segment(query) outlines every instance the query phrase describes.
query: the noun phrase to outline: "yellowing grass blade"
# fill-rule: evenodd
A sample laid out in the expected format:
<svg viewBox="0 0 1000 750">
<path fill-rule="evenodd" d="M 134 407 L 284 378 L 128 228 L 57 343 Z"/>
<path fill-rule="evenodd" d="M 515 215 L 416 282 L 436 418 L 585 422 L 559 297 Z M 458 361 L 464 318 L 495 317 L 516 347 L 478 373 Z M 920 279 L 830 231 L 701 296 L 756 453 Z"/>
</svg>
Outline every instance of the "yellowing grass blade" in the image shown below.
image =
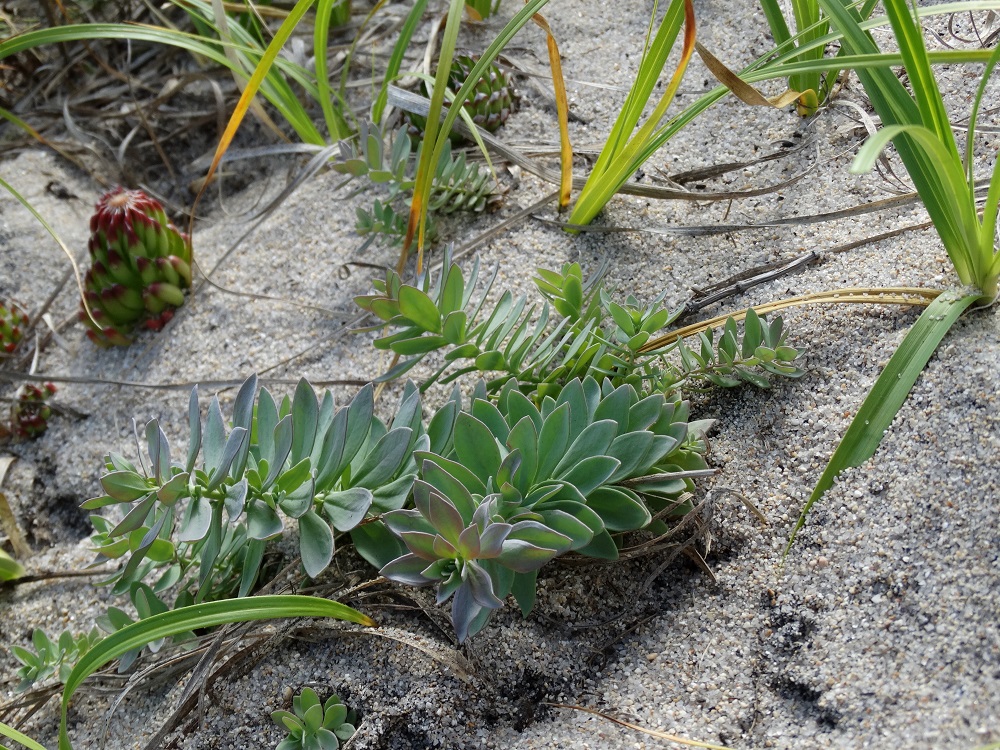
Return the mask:
<svg viewBox="0 0 1000 750">
<path fill-rule="evenodd" d="M 449 133 L 463 106 L 451 106 L 440 126 L 437 121 L 441 114 L 441 104 L 444 98 L 444 80 L 440 80 L 440 98 L 437 82 L 431 100 L 424 147 L 414 183 L 413 197 L 407 231 L 398 266 L 401 270 L 405 264 L 413 239 L 418 236 L 418 274 L 422 269 L 422 256 L 427 210 L 433 179 L 434 167 L 440 160 Z M 466 101 L 488 66 L 513 37 L 549 0 L 527 0 L 526 5 L 510 20 L 482 54 L 470 72 L 466 81 L 455 96 L 455 103 L 462 103 Z M 450 43 L 453 52 L 454 40 L 450 37 L 457 36 L 457 27 L 460 11 L 455 21 L 455 27 L 451 32 L 452 14 L 445 26 L 441 62 L 445 62 L 445 53 Z M 450 50 L 447 61 L 450 67 Z"/>
<path fill-rule="evenodd" d="M 59 741 L 59 750 L 73 750 L 67 727 L 69 700 L 85 679 L 111 661 L 133 649 L 140 648 L 156 640 L 189 631 L 231 623 L 278 618 L 305 617 L 328 617 L 370 626 L 377 624 L 369 617 L 343 604 L 318 597 L 295 595 L 272 595 L 204 603 L 183 607 L 143 619 L 104 638 L 83 655 L 65 682 L 62 696 Z"/>
<path fill-rule="evenodd" d="M 766 97 L 755 88 L 741 79 L 739 76 L 713 55 L 701 43 L 696 43 L 696 50 L 709 71 L 739 99 L 750 106 L 762 106 L 776 108 L 784 108 L 804 95 L 803 93 L 790 89 L 775 97 Z"/>
<path fill-rule="evenodd" d="M 674 0 L 669 7 L 652 44 L 644 55 L 635 83 L 604 147 L 578 199 L 569 220 L 571 224 L 589 224 L 613 196 L 628 180 L 654 151 L 659 123 L 673 100 L 694 51 L 696 27 L 692 0 Z M 658 79 L 664 63 L 677 38 L 682 24 L 684 28 L 684 39 L 681 55 L 674 74 L 655 108 L 641 128 L 633 136 L 633 131 Z"/>
<path fill-rule="evenodd" d="M 785 550 L 786 556 L 812 505 L 833 485 L 836 477 L 845 469 L 859 466 L 873 456 L 885 434 L 926 364 L 947 332 L 962 313 L 981 297 L 978 293 L 962 296 L 957 292 L 945 292 L 928 305 L 892 356 L 862 404 L 812 492 L 799 517 Z"/>
<path fill-rule="evenodd" d="M 560 207 L 566 207 L 570 203 L 572 184 L 572 146 L 569 138 L 568 123 L 568 104 L 558 45 L 546 19 L 541 14 L 537 13 L 532 17 L 535 23 L 545 31 L 546 35 L 550 66 L 552 72 L 554 95 L 556 103 L 558 121 L 560 133 L 560 151 L 561 169 L 560 192 Z"/>
<path fill-rule="evenodd" d="M 759 316 L 789 308 L 809 304 L 889 304 L 909 306 L 927 306 L 943 293 L 939 290 L 909 287 L 892 287 L 890 288 L 846 288 L 832 291 L 818 292 L 787 298 L 759 305 L 736 312 L 722 315 L 674 330 L 649 341 L 639 349 L 639 353 L 648 353 L 669 345 L 680 339 L 695 335 L 710 328 L 722 327 L 729 318 L 739 321 L 743 320 L 752 308 Z"/>
</svg>

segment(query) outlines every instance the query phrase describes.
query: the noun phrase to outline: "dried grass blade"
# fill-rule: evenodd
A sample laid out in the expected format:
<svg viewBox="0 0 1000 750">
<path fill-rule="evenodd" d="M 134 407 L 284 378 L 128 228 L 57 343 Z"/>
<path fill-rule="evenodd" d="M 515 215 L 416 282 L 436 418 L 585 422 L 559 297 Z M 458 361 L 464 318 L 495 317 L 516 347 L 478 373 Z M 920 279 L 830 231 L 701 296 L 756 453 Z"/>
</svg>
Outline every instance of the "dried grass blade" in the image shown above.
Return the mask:
<svg viewBox="0 0 1000 750">
<path fill-rule="evenodd" d="M 621 726 L 655 737 L 691 747 L 702 748 L 709 750 L 731 750 L 727 747 L 688 739 L 675 735 L 655 730 L 651 730 L 587 707 L 567 704 L 546 702 L 545 705 L 555 708 L 566 708 L 591 714 L 612 722 Z"/>
<path fill-rule="evenodd" d="M 944 293 L 938 290 L 908 287 L 897 288 L 852 288 L 801 295 L 759 305 L 736 312 L 722 315 L 675 330 L 651 340 L 639 349 L 639 353 L 648 353 L 669 345 L 680 339 L 695 335 L 710 328 L 722 326 L 729 317 L 739 322 L 745 318 L 751 308 L 759 315 L 805 304 L 840 304 L 844 303 L 865 304 L 891 304 L 909 306 L 927 306 Z"/>
<path fill-rule="evenodd" d="M 545 18 L 537 12 L 533 17 L 534 22 L 544 30 L 546 34 L 550 66 L 552 72 L 553 86 L 560 136 L 560 157 L 561 169 L 560 192 L 560 206 L 565 207 L 569 205 L 573 180 L 572 173 L 572 161 L 573 153 L 568 130 L 569 110 L 565 84 L 557 42 Z"/>
<path fill-rule="evenodd" d="M 774 97 L 766 97 L 755 88 L 741 79 L 738 75 L 719 60 L 702 45 L 696 42 L 696 49 L 703 62 L 710 72 L 738 98 L 743 102 L 751 106 L 762 106 L 782 109 L 801 97 L 803 93 L 790 88 L 781 94 Z"/>
<path fill-rule="evenodd" d="M 80 298 L 86 313 L 94 325 L 98 325 L 92 316 L 90 308 L 85 298 L 82 278 L 74 256 L 49 223 L 16 189 L 0 177 L 0 186 L 7 190 L 26 208 L 31 212 L 53 238 L 70 261 L 80 294 Z"/>
</svg>

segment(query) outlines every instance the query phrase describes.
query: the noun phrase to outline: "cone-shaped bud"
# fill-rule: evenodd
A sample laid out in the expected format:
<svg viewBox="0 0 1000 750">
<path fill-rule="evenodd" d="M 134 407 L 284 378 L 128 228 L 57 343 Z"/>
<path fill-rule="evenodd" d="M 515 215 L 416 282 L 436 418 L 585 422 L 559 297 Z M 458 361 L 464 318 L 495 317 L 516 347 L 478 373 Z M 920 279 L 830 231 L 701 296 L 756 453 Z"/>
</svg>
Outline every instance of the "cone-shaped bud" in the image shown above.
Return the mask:
<svg viewBox="0 0 1000 750">
<path fill-rule="evenodd" d="M 164 282 L 159 282 L 149 286 L 147 290 L 149 294 L 174 307 L 178 307 L 183 304 L 184 299 L 183 292 L 175 285 Z"/>
<path fill-rule="evenodd" d="M 192 280 L 191 265 L 177 255 L 169 255 L 168 259 L 172 265 L 181 280 L 180 285 L 184 287 L 190 287 Z"/>
<path fill-rule="evenodd" d="M 144 285 L 148 285 L 157 282 L 161 278 L 155 263 L 145 256 L 139 256 L 135 258 L 137 270 Z"/>
<path fill-rule="evenodd" d="M 137 325 L 159 331 L 170 318 L 165 312 L 184 303 L 183 290 L 191 285 L 191 249 L 189 239 L 171 224 L 161 204 L 140 191 L 130 191 L 119 187 L 110 191 L 101 198 L 91 219 L 91 237 L 88 247 L 92 260 L 92 266 L 86 277 L 86 299 L 96 320 L 92 321 L 81 308 L 81 319 L 88 327 L 87 336 L 102 346 L 123 345 L 130 342 L 129 333 Z"/>
<path fill-rule="evenodd" d="M 514 108 L 516 96 L 509 76 L 496 63 L 491 63 L 476 85 L 470 98 L 464 103 L 464 107 L 476 124 L 490 132 L 494 132 L 505 123 Z M 452 92 L 457 93 L 467 80 L 473 68 L 480 58 L 476 55 L 460 54 L 453 59 L 447 85 Z M 426 124 L 426 118 L 409 113 L 410 134 L 416 137 L 421 137 Z M 450 137 L 455 141 L 461 141 L 461 138 L 454 130 Z M 448 107 L 450 103 L 446 100 L 443 106 Z M 425 86 L 424 95 L 429 96 Z"/>
</svg>

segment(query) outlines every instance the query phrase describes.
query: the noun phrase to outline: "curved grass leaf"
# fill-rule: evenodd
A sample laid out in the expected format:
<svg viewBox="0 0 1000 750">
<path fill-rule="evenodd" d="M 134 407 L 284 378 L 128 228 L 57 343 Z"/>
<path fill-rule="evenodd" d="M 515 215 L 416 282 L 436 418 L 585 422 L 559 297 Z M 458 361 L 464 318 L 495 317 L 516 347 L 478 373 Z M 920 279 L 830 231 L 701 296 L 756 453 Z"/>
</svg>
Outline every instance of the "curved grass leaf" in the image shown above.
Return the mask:
<svg viewBox="0 0 1000 750">
<path fill-rule="evenodd" d="M 46 748 L 29 737 L 4 723 L 0 721 L 0 735 L 8 738 L 14 740 L 30 750 L 46 750 Z M 8 750 L 2 745 L 0 745 L 0 750 Z"/>
<path fill-rule="evenodd" d="M 960 315 L 981 296 L 977 293 L 960 297 L 955 291 L 942 294 L 925 309 L 891 358 L 864 401 L 821 476 L 800 515 L 785 550 L 787 554 L 811 507 L 832 485 L 837 475 L 847 468 L 859 466 L 873 456 L 882 439 L 926 364 L 944 336 Z"/>
<path fill-rule="evenodd" d="M 371 618 L 343 604 L 316 597 L 296 595 L 274 595 L 235 600 L 226 600 L 192 605 L 156 615 L 123 628 L 101 641 L 84 654 L 65 682 L 62 698 L 59 743 L 59 750 L 72 750 L 67 724 L 69 701 L 86 678 L 119 656 L 159 639 L 202 628 L 209 628 L 229 623 L 278 618 L 303 617 L 328 617 L 352 622 L 371 627 L 377 625 Z"/>
</svg>

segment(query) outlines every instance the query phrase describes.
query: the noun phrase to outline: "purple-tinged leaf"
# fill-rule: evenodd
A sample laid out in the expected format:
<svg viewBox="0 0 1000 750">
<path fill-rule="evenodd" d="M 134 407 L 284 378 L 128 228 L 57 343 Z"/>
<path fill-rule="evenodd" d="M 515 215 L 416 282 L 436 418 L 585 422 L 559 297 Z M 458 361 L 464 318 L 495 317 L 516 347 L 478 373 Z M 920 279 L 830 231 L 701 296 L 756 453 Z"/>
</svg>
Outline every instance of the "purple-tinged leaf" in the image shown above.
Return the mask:
<svg viewBox="0 0 1000 750">
<path fill-rule="evenodd" d="M 429 562 L 435 561 L 439 558 L 434 549 L 434 542 L 436 535 L 423 532 L 402 532 L 400 537 L 406 545 L 410 552 Z"/>
<path fill-rule="evenodd" d="M 502 601 L 496 597 L 490 576 L 474 562 L 467 562 L 462 568 L 462 578 L 469 587 L 475 602 L 483 607 L 494 609 L 504 606 Z"/>
<path fill-rule="evenodd" d="M 457 551 L 460 557 L 466 560 L 473 560 L 479 557 L 481 548 L 480 541 L 480 534 L 478 526 L 474 525 L 470 525 L 460 534 L 457 546 Z"/>
<path fill-rule="evenodd" d="M 415 586 L 425 586 L 434 582 L 424 577 L 421 573 L 426 567 L 426 561 L 411 553 L 398 558 L 385 565 L 380 571 L 380 575 L 397 582 Z"/>
<path fill-rule="evenodd" d="M 461 515 L 452 503 L 435 491 L 428 494 L 428 520 L 436 531 L 453 545 L 457 546 L 459 537 L 466 525 Z"/>
<path fill-rule="evenodd" d="M 506 523 L 498 523 L 494 522 L 489 524 L 480 536 L 480 549 L 479 558 L 484 559 L 494 558 L 500 555 L 503 543 L 511 532 L 512 526 Z"/>
</svg>

